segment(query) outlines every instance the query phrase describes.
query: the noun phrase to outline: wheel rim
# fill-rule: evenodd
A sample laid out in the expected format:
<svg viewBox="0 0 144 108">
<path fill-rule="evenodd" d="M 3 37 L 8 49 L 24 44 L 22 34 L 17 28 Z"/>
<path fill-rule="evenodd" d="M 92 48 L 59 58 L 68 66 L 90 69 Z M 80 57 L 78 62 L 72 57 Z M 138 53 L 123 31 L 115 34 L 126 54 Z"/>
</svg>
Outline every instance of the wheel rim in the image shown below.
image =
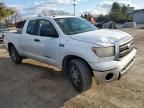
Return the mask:
<svg viewBox="0 0 144 108">
<path fill-rule="evenodd" d="M 11 52 L 11 56 L 12 60 L 14 60 L 15 62 L 16 58 L 16 54 L 14 50 L 13 49 L 12 47 Z"/>
<path fill-rule="evenodd" d="M 72 82 L 74 83 L 74 85 L 78 87 L 80 84 L 80 73 L 76 66 L 71 66 L 71 69 L 70 70 Z"/>
</svg>

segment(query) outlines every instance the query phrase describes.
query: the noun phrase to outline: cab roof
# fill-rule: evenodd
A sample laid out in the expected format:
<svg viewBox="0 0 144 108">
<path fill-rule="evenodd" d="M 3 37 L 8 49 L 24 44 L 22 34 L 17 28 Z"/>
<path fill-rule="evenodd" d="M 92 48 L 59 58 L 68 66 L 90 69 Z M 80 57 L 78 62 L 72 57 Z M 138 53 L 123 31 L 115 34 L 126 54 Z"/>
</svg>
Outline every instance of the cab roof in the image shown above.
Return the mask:
<svg viewBox="0 0 144 108">
<path fill-rule="evenodd" d="M 27 20 L 42 19 L 50 19 L 63 18 L 73 18 L 77 16 L 37 16 L 39 17 L 28 18 Z"/>
</svg>

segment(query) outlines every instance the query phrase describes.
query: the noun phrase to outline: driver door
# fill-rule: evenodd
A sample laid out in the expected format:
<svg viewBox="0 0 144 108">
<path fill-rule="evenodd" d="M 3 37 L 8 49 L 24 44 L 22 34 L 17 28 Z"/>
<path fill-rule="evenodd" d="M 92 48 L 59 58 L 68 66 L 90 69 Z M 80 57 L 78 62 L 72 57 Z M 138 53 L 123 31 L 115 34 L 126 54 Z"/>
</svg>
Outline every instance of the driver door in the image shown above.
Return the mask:
<svg viewBox="0 0 144 108">
<path fill-rule="evenodd" d="M 53 65 L 57 66 L 59 62 L 59 37 L 58 33 L 55 28 L 53 24 L 48 20 L 41 19 L 40 21 L 39 19 L 39 35 L 40 35 L 42 42 L 42 46 L 44 46 L 40 48 L 42 48 L 41 54 L 41 57 L 45 62 L 50 64 Z"/>
</svg>

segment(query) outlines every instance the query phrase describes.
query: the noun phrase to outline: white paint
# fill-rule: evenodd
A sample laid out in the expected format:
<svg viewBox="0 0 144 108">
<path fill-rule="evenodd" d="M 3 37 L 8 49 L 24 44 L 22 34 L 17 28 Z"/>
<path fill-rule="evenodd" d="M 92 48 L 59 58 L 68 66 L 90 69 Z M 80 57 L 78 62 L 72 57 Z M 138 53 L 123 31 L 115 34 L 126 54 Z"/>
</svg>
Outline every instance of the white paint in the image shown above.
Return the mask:
<svg viewBox="0 0 144 108">
<path fill-rule="evenodd" d="M 58 67 L 62 70 L 62 64 L 63 60 L 66 56 L 71 55 L 77 56 L 84 59 L 91 67 L 94 71 L 94 75 L 98 75 L 102 77 L 97 79 L 100 79 L 106 77 L 104 76 L 103 72 L 98 74 L 96 70 L 102 71 L 106 71 L 110 69 L 116 69 L 120 71 L 118 71 L 112 72 L 115 73 L 117 77 L 112 80 L 114 80 L 118 79 L 118 76 L 121 70 L 122 69 L 133 59 L 136 54 L 136 50 L 135 49 L 130 53 L 122 59 L 119 61 L 114 60 L 115 56 L 109 57 L 101 58 L 96 55 L 92 50 L 93 47 L 97 48 L 98 47 L 106 47 L 113 46 L 117 48 L 119 47 L 119 45 L 123 44 L 132 39 L 132 36 L 124 32 L 116 30 L 96 30 L 94 31 L 77 34 L 71 35 L 65 35 L 56 23 L 54 22 L 53 17 L 37 17 L 39 18 L 34 18 L 27 20 L 27 21 L 23 29 L 23 33 L 22 34 L 10 33 L 5 33 L 5 35 L 4 42 L 6 47 L 8 48 L 8 43 L 13 43 L 21 56 L 25 56 L 31 58 L 50 64 Z M 59 34 L 59 38 L 44 37 L 38 36 L 33 36 L 26 33 L 26 31 L 29 20 L 34 20 L 37 19 L 45 19 L 50 21 L 54 26 Z M 35 37 L 41 41 L 38 43 L 34 42 Z M 59 44 L 63 44 L 65 46 L 61 47 L 60 48 Z M 54 17 L 55 18 L 64 18 L 62 17 Z M 118 49 L 114 49 L 117 51 L 118 53 Z M 66 16 L 64 17 L 68 17 L 70 16 Z"/>
</svg>

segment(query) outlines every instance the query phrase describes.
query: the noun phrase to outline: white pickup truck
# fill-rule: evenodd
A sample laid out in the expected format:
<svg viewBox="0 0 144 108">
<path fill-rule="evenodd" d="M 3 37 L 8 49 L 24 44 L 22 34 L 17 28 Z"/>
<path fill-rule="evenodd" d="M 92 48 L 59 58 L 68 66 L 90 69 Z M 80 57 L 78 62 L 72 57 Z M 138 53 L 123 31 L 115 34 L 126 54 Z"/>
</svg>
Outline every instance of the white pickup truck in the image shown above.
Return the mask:
<svg viewBox="0 0 144 108">
<path fill-rule="evenodd" d="M 4 40 L 5 45 L 8 50 L 10 55 L 13 62 L 17 64 L 21 63 L 23 58 L 31 58 L 48 64 L 53 65 L 59 68 L 64 72 L 67 72 L 71 80 L 72 84 L 77 91 L 82 92 L 90 88 L 92 81 L 92 75 L 98 84 L 103 83 L 114 81 L 119 79 L 128 72 L 127 70 L 131 67 L 135 60 L 136 50 L 133 45 L 133 37 L 127 33 L 117 30 L 112 30 L 102 29 L 100 30 L 87 21 L 81 18 L 72 16 L 54 16 L 52 17 L 40 17 L 29 19 L 25 22 L 22 32 L 12 33 L 5 33 Z"/>
</svg>

